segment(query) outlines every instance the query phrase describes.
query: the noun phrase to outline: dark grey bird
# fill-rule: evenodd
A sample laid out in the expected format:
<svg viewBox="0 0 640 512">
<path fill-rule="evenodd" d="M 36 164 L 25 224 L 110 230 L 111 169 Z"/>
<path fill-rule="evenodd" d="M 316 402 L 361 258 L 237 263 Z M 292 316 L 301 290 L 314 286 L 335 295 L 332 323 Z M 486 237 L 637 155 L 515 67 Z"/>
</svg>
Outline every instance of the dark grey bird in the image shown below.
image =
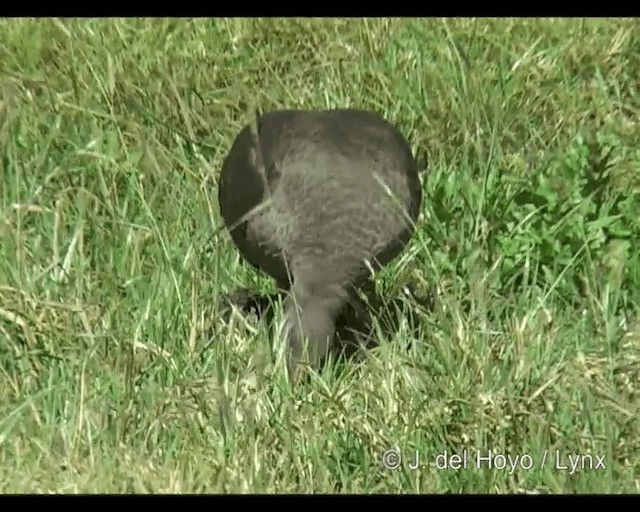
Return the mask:
<svg viewBox="0 0 640 512">
<path fill-rule="evenodd" d="M 293 374 L 303 359 L 317 369 L 334 343 L 337 317 L 347 305 L 363 310 L 356 293 L 376 270 L 382 268 L 401 253 L 413 234 L 422 202 L 422 192 L 418 166 L 406 139 L 394 125 L 375 113 L 353 109 L 336 109 L 322 111 L 290 110 L 274 111 L 257 117 L 256 122 L 246 125 L 236 137 L 221 169 L 218 200 L 224 223 L 242 257 L 249 263 L 272 277 L 280 290 L 286 293 L 285 310 L 289 371 Z"/>
</svg>

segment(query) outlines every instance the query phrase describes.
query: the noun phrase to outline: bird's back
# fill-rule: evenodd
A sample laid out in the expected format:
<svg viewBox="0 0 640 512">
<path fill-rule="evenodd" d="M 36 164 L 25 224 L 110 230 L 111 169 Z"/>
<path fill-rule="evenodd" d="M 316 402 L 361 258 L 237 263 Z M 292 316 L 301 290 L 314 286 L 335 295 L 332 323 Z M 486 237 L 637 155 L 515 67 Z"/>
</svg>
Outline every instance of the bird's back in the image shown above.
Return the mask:
<svg viewBox="0 0 640 512">
<path fill-rule="evenodd" d="M 269 189 L 265 190 L 260 172 L 255 166 L 254 143 L 247 127 L 237 138 L 224 164 L 221 177 L 220 200 L 222 214 L 228 227 L 266 198 L 271 197 L 270 207 L 255 216 L 232 235 L 241 252 L 252 263 L 277 279 L 282 279 L 285 254 L 290 265 L 302 269 L 307 267 L 338 283 L 359 279 L 366 270 L 365 260 L 383 265 L 399 253 L 413 231 L 412 225 L 417 218 L 422 196 L 416 163 L 407 142 L 395 127 L 375 114 L 356 110 L 316 111 L 279 111 L 261 116 L 258 126 L 260 147 Z"/>
</svg>

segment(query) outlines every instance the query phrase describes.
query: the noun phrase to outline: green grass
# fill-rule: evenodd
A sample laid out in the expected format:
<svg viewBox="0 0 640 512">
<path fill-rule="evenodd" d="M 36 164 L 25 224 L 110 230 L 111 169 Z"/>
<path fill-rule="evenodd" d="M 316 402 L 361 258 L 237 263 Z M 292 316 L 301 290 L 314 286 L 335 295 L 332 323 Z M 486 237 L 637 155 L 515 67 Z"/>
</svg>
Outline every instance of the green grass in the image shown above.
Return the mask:
<svg viewBox="0 0 640 512">
<path fill-rule="evenodd" d="M 640 161 L 640 41 L 638 21 L 618 19 L 382 20 L 121 19 L 49 20 L 6 19 L 0 27 L 0 492 L 514 493 L 636 493 L 640 491 L 640 196 L 638 192 Z M 216 177 L 232 139 L 254 109 L 340 107 L 370 107 L 397 123 L 429 167 L 419 230 L 405 253 L 379 275 L 376 283 L 386 296 L 396 296 L 402 284 L 439 292 L 433 311 L 417 309 L 406 298 L 400 330 L 390 331 L 380 319 L 380 346 L 361 361 L 331 368 L 292 390 L 285 379 L 279 321 L 270 325 L 237 315 L 222 317 L 220 296 L 242 285 L 267 293 L 274 285 L 240 261 L 218 216 Z M 489 453 L 520 457 L 517 469 L 476 468 L 477 456 Z M 441 469 L 425 464 L 443 452 L 468 456 L 467 468 Z M 571 471 L 557 466 L 568 465 L 568 455 L 604 457 L 605 467 Z M 382 453 L 395 446 L 405 456 L 400 468 L 384 469 Z M 411 469 L 408 462 L 419 451 L 424 467 Z"/>
</svg>

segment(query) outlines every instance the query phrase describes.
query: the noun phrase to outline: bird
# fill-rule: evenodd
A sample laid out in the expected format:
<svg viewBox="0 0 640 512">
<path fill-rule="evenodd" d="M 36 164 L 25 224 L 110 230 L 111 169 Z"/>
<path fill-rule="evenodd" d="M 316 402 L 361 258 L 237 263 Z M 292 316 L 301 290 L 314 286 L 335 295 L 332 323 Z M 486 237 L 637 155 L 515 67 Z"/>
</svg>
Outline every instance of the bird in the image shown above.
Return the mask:
<svg viewBox="0 0 640 512">
<path fill-rule="evenodd" d="M 219 210 L 225 226 L 242 259 L 272 278 L 285 297 L 284 310 L 288 372 L 294 379 L 301 362 L 318 370 L 335 343 L 337 318 L 347 305 L 366 315 L 358 292 L 372 276 L 400 254 L 414 234 L 422 203 L 421 171 L 408 141 L 396 125 L 376 112 L 352 108 L 275 110 L 259 114 L 239 131 L 223 161 L 219 177 L 218 196 Z"/>
</svg>

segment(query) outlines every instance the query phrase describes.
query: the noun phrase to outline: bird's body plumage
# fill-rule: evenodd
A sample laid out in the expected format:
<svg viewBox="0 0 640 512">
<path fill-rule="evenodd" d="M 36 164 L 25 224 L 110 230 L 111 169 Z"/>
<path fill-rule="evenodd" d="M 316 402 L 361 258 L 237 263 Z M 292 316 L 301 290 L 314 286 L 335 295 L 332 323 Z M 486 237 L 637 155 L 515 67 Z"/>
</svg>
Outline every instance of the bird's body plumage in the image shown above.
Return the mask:
<svg viewBox="0 0 640 512">
<path fill-rule="evenodd" d="M 312 357 L 314 363 L 321 359 L 331 342 L 317 339 L 333 335 L 335 316 L 349 299 L 351 289 L 359 287 L 369 275 L 370 269 L 383 267 L 401 252 L 411 236 L 420 210 L 422 194 L 417 166 L 408 143 L 394 126 L 376 114 L 359 110 L 341 109 L 324 111 L 276 111 L 261 116 L 257 123 L 257 137 L 253 136 L 250 126 L 246 126 L 237 136 L 223 165 L 220 178 L 219 199 L 221 214 L 241 255 L 251 264 L 273 277 L 280 288 L 289 292 L 293 303 L 288 306 L 289 323 L 295 315 L 301 323 L 299 328 L 293 327 L 290 342 L 295 348 L 306 336 L 312 346 L 319 347 L 319 353 Z"/>
</svg>

